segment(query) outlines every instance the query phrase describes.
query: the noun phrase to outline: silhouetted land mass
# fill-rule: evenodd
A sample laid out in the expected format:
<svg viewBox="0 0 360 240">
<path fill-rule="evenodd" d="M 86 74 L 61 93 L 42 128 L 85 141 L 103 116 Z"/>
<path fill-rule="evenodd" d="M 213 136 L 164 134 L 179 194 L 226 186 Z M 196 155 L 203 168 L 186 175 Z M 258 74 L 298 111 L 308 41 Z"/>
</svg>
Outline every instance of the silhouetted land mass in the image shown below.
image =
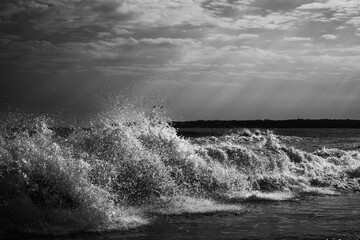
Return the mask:
<svg viewBox="0 0 360 240">
<path fill-rule="evenodd" d="M 267 129 L 278 128 L 360 128 L 360 120 L 353 120 L 347 119 L 343 120 L 325 119 L 320 119 L 316 120 L 312 119 L 294 119 L 292 120 L 209 120 L 187 121 L 175 121 L 171 123 L 173 127 L 178 128 L 263 128 Z"/>
<path fill-rule="evenodd" d="M 292 120 L 209 120 L 187 121 L 175 121 L 170 123 L 173 127 L 177 128 L 180 135 L 188 136 L 206 135 L 210 133 L 206 132 L 201 132 L 197 133 L 193 132 L 188 132 L 181 129 L 200 129 L 211 128 L 224 129 L 247 128 L 272 129 L 281 128 L 360 128 L 360 120 L 348 120 L 350 119 L 343 120 L 321 119 L 317 120 L 307 119 L 296 119 Z M 54 132 L 56 136 L 67 138 L 75 129 L 71 127 L 51 127 L 50 129 Z M 20 129 L 12 129 L 13 133 L 21 132 L 25 130 L 25 127 Z M 27 129 L 30 135 L 35 134 L 35 130 Z M 86 131 L 91 131 L 91 128 L 81 128 Z M 215 134 L 217 132 L 211 132 Z"/>
</svg>

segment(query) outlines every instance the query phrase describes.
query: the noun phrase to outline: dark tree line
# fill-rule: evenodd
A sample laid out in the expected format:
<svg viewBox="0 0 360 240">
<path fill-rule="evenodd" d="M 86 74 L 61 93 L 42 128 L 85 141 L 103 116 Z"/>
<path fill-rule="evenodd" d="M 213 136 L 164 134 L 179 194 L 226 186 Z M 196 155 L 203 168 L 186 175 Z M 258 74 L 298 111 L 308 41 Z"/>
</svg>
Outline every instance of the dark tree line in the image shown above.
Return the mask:
<svg viewBox="0 0 360 240">
<path fill-rule="evenodd" d="M 345 119 L 341 120 L 327 119 L 303 119 L 281 120 L 269 120 L 208 120 L 186 121 L 175 121 L 171 123 L 173 127 L 178 128 L 360 128 L 360 120 L 353 120 Z"/>
</svg>

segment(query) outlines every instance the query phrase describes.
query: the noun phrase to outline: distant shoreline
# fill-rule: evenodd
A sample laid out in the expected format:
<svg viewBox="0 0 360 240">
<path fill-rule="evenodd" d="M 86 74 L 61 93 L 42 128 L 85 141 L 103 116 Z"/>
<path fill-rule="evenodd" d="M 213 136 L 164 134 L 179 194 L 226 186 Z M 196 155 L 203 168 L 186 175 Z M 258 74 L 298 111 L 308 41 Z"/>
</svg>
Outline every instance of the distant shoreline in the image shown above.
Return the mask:
<svg viewBox="0 0 360 240">
<path fill-rule="evenodd" d="M 185 121 L 177 121 L 169 122 L 169 124 L 177 130 L 180 135 L 195 135 L 211 133 L 215 133 L 221 134 L 225 132 L 229 132 L 235 129 L 242 129 L 246 128 L 251 129 L 261 129 L 294 128 L 315 128 L 313 129 L 319 128 L 356 129 L 360 129 L 360 120 L 343 120 L 321 119 L 317 120 L 311 119 L 296 119 L 292 120 L 207 120 Z M 74 131 L 75 127 L 49 127 L 57 136 L 66 137 L 70 135 Z M 83 127 L 82 129 L 86 131 L 90 131 L 92 127 Z M 20 129 L 13 129 L 13 132 L 18 132 Z M 218 131 L 214 131 L 214 129 L 218 129 Z M 199 131 L 195 130 L 199 128 Z"/>
<path fill-rule="evenodd" d="M 346 119 L 342 120 L 334 119 L 301 119 L 279 120 L 269 120 L 207 120 L 185 121 L 175 121 L 171 122 L 172 126 L 179 129 L 182 128 L 241 128 L 280 128 L 360 128 L 360 120 L 354 120 Z"/>
</svg>

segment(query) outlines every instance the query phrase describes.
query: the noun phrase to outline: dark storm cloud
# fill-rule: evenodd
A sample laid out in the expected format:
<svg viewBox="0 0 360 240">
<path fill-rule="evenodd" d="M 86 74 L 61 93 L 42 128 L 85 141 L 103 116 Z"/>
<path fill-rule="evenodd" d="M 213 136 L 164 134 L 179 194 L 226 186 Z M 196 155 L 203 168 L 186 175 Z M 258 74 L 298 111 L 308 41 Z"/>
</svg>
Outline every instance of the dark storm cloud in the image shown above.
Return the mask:
<svg viewBox="0 0 360 240">
<path fill-rule="evenodd" d="M 92 6 L 90 7 L 93 12 L 97 13 L 97 16 L 98 20 L 109 21 L 115 20 L 120 21 L 127 21 L 135 18 L 137 14 L 136 12 L 131 10 L 127 11 L 125 10 L 121 10 L 123 7 L 124 3 L 120 1 L 112 0 L 108 0 L 110 1 L 93 1 Z M 85 2 L 82 3 L 85 4 L 89 6 L 89 3 Z"/>
<path fill-rule="evenodd" d="M 63 0 L 57 1 L 17 0 L 11 1 L 5 0 L 0 3 L 0 26 L 1 32 L 12 34 L 18 34 L 28 39 L 44 38 L 50 40 L 61 37 L 65 41 L 69 41 L 69 38 L 75 39 L 92 37 L 100 31 L 107 31 L 113 26 L 118 26 L 120 22 L 125 22 L 133 18 L 135 13 L 131 10 L 127 10 L 123 5 L 123 1 L 109 1 L 87 0 L 77 1 Z"/>
<path fill-rule="evenodd" d="M 10 23 L 14 22 L 18 22 L 25 21 L 30 19 L 35 18 L 42 13 L 48 8 L 51 7 L 51 4 L 46 4 L 40 1 L 30 0 L 3 0 L 0 4 L 0 18 L 2 22 Z"/>
</svg>

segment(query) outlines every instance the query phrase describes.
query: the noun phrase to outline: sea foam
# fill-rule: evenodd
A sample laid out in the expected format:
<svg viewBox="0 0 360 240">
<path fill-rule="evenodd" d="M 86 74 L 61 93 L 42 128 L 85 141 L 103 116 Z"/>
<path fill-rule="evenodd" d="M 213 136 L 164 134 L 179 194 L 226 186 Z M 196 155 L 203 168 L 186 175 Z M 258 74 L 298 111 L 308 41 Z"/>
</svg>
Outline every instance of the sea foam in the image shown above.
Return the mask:
<svg viewBox="0 0 360 240">
<path fill-rule="evenodd" d="M 0 141 L 0 232 L 16 233 L 63 234 L 82 231 L 124 230 L 148 224 L 155 215 L 214 212 L 223 211 L 234 212 L 245 211 L 242 202 L 263 200 L 278 201 L 287 200 L 308 194 L 336 194 L 360 191 L 360 152 L 322 148 L 310 153 L 285 145 L 278 136 L 269 131 L 252 133 L 248 131 L 244 135 L 240 132 L 216 137 L 212 136 L 190 139 L 181 138 L 167 120 L 154 111 L 149 112 L 137 110 L 124 109 L 115 113 L 105 114 L 88 129 L 76 128 L 69 136 L 61 137 L 54 133 L 44 118 L 35 118 L 31 121 L 4 121 L 1 126 Z"/>
</svg>

